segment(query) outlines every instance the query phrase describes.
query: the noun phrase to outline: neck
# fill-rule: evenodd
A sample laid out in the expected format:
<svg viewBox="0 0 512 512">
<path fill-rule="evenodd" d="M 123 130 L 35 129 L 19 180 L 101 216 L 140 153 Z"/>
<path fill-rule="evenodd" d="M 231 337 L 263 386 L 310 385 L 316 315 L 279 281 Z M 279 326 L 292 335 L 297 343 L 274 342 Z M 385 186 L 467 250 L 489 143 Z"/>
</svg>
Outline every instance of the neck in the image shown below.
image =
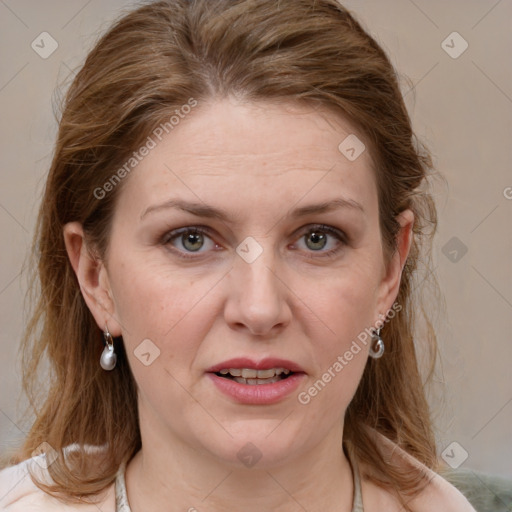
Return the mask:
<svg viewBox="0 0 512 512">
<path fill-rule="evenodd" d="M 351 467 L 342 449 L 342 426 L 338 426 L 311 449 L 298 455 L 291 460 L 270 465 L 262 469 L 241 467 L 226 463 L 206 452 L 202 452 L 170 436 L 157 442 L 141 426 L 142 448 L 128 465 L 126 472 L 126 482 L 128 498 L 132 512 L 149 512 L 165 510 L 172 512 L 202 512 L 206 510 L 214 512 L 243 508 L 244 512 L 259 512 L 264 509 L 279 512 L 294 512 L 300 509 L 315 512 L 330 510 L 348 512 L 352 511 L 353 493 L 353 480 Z"/>
</svg>

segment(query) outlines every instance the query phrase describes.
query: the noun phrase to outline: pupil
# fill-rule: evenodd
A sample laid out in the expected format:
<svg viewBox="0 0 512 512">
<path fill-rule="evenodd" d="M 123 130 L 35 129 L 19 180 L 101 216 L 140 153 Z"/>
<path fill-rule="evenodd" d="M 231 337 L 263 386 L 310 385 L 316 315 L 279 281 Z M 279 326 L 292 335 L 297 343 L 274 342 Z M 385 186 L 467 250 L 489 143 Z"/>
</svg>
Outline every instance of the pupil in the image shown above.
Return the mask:
<svg viewBox="0 0 512 512">
<path fill-rule="evenodd" d="M 316 250 L 321 249 L 325 247 L 326 241 L 326 235 L 321 233 L 313 232 L 310 233 L 310 234 L 306 236 L 306 243 L 310 249 L 312 249 Z M 310 242 L 312 243 L 308 243 L 308 240 L 312 241 Z"/>
<path fill-rule="evenodd" d="M 186 235 L 183 235 L 182 239 L 184 247 L 188 250 L 193 251 L 197 251 L 202 247 L 203 243 L 203 236 L 199 233 L 190 233 Z"/>
</svg>

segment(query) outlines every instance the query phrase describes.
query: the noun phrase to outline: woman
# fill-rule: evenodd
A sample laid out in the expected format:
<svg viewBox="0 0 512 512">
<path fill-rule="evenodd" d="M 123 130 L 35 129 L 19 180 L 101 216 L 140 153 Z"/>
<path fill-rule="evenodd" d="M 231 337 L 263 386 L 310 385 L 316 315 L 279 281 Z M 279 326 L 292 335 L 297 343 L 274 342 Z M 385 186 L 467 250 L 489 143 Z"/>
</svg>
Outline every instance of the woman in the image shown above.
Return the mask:
<svg viewBox="0 0 512 512">
<path fill-rule="evenodd" d="M 35 246 L 42 292 L 26 337 L 25 386 L 30 393 L 34 372 L 47 354 L 51 364 L 50 383 L 20 455 L 20 463 L 0 473 L 1 510 L 170 510 L 298 510 L 381 511 L 474 510 L 462 495 L 440 476 L 432 427 L 412 338 L 414 318 L 412 277 L 436 223 L 435 207 L 424 186 L 431 164 L 428 153 L 417 146 L 392 66 L 380 47 L 336 0 L 280 0 L 170 0 L 143 6 L 122 18 L 96 45 L 67 93 L 55 153 L 41 208 Z M 435 337 L 431 332 L 415 342 L 435 354 Z"/>
</svg>

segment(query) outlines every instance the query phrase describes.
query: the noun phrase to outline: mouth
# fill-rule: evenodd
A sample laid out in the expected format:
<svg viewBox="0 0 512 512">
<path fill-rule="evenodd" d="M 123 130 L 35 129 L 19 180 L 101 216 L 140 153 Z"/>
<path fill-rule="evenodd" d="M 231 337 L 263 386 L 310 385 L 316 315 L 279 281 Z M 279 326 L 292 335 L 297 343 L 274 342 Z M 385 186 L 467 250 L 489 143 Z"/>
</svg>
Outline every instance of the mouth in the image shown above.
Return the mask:
<svg viewBox="0 0 512 512">
<path fill-rule="evenodd" d="M 294 372 L 285 368 L 279 367 L 262 370 L 259 370 L 251 368 L 226 368 L 214 373 L 220 377 L 235 381 L 240 384 L 253 385 L 258 385 L 271 384 L 286 379 L 291 376 Z"/>
<path fill-rule="evenodd" d="M 255 405 L 267 405 L 274 404 L 289 397 L 294 393 L 304 380 L 306 373 L 298 364 L 288 360 L 276 358 L 268 358 L 261 360 L 257 360 L 250 358 L 241 357 L 218 363 L 207 370 L 206 374 L 221 393 L 237 403 Z"/>
</svg>

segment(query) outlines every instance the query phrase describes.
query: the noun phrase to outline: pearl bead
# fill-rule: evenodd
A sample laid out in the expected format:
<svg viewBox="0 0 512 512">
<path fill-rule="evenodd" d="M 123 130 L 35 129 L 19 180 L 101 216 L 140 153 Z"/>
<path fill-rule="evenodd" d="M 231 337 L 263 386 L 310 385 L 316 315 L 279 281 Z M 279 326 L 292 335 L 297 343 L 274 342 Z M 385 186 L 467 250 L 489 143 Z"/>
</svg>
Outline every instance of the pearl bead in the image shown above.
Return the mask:
<svg viewBox="0 0 512 512">
<path fill-rule="evenodd" d="M 103 369 L 107 371 L 113 370 L 116 365 L 117 360 L 117 356 L 114 351 L 112 347 L 106 346 L 101 356 L 100 360 L 100 364 Z"/>
</svg>

